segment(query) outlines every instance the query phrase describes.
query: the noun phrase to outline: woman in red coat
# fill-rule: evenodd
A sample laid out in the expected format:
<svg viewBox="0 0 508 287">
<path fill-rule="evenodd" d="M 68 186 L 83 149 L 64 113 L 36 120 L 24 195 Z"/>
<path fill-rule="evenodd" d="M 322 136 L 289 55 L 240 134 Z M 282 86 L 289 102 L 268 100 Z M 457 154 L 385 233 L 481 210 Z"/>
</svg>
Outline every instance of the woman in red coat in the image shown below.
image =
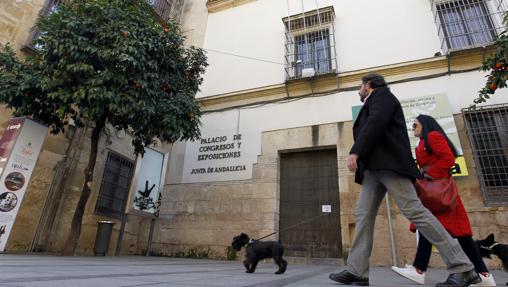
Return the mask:
<svg viewBox="0 0 508 287">
<path fill-rule="evenodd" d="M 413 130 L 415 137 L 421 138 L 416 149 L 416 159 L 418 164 L 422 171 L 422 176 L 430 180 L 450 177 L 450 169 L 455 163 L 455 158 L 458 154 L 454 146 L 436 120 L 430 116 L 424 115 L 419 115 L 416 119 L 413 125 Z M 480 275 L 482 282 L 470 286 L 495 286 L 494 278 L 489 273 L 482 259 L 477 246 L 472 237 L 472 232 L 469 220 L 459 194 L 457 198 L 458 205 L 454 210 L 447 212 L 438 214 L 434 214 L 444 227 L 452 236 L 458 240 L 462 248 Z M 409 265 L 404 268 L 400 268 L 393 266 L 392 270 L 401 275 L 420 284 L 424 284 L 425 272 L 428 266 L 432 250 L 432 245 L 420 232 L 417 251 L 413 265 Z M 416 228 L 412 223 L 410 228 L 413 232 Z"/>
</svg>

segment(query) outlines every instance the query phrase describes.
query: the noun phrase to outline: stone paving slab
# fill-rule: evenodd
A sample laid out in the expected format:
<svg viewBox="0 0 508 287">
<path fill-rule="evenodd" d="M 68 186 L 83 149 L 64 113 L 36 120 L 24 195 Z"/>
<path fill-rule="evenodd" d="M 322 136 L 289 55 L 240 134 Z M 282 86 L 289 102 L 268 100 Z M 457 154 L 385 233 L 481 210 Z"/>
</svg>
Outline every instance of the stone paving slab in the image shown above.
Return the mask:
<svg viewBox="0 0 508 287">
<path fill-rule="evenodd" d="M 0 254 L 0 287 L 30 287 L 34 286 L 63 287 L 71 286 L 82 287 L 96 286 L 101 287 L 152 287 L 170 286 L 181 287 L 202 287 L 207 286 L 216 287 L 267 287 L 290 286 L 298 287 L 309 286 L 341 286 L 328 279 L 328 274 L 343 269 L 339 266 L 319 264 L 290 264 L 286 273 L 282 275 L 272 274 L 278 269 L 276 265 L 266 262 L 259 263 L 255 274 L 246 274 L 240 261 L 227 261 L 157 257 L 130 256 L 110 257 L 68 257 L 33 255 L 18 255 Z M 372 267 L 370 277 L 371 286 L 433 286 L 447 277 L 447 271 L 440 269 L 432 269 L 427 272 L 426 285 L 414 285 L 410 281 L 395 274 L 387 267 Z M 498 286 L 504 286 L 508 279 L 508 273 L 496 269 L 493 273 Z"/>
</svg>

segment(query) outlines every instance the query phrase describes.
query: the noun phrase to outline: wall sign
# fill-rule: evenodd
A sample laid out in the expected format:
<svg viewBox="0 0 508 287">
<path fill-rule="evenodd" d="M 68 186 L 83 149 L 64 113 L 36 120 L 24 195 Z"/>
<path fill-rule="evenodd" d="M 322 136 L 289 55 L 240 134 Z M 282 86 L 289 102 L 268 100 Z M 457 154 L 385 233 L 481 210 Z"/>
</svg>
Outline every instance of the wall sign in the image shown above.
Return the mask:
<svg viewBox="0 0 508 287">
<path fill-rule="evenodd" d="M 404 114 L 412 151 L 414 156 L 415 149 L 420 139 L 415 138 L 412 131 L 412 125 L 416 117 L 420 114 L 430 115 L 436 119 L 452 142 L 457 149 L 459 155 L 456 159 L 455 166 L 451 168 L 452 176 L 467 176 L 468 172 L 463 155 L 463 151 L 459 139 L 456 125 L 453 116 L 452 109 L 446 94 L 437 94 L 432 95 L 399 100 L 403 109 Z M 353 120 L 355 120 L 362 106 L 353 106 L 352 108 Z"/>
</svg>

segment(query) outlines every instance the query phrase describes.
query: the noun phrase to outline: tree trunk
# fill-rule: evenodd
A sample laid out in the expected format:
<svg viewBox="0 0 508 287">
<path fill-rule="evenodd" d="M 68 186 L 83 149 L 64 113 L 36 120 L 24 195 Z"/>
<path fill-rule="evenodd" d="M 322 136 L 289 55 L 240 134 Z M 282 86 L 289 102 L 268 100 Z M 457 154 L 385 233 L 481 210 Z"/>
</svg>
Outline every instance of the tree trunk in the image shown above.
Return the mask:
<svg viewBox="0 0 508 287">
<path fill-rule="evenodd" d="M 90 195 L 92 183 L 98 148 L 98 144 L 101 130 L 104 129 L 106 117 L 103 116 L 97 120 L 96 125 L 92 132 L 91 141 L 91 149 L 88 162 L 88 166 L 85 170 L 85 179 L 80 197 L 72 220 L 70 232 L 68 236 L 61 255 L 68 256 L 74 255 L 74 254 L 81 232 L 82 220 L 86 205 Z"/>
<path fill-rule="evenodd" d="M 88 129 L 88 122 L 85 122 L 84 127 L 75 129 L 74 133 L 65 153 L 65 158 L 60 161 L 57 165 L 57 171 L 54 176 L 57 183 L 48 193 L 47 198 L 48 204 L 46 213 L 43 211 L 44 216 L 42 220 L 42 228 L 40 234 L 36 239 L 35 246 L 36 250 L 45 251 L 51 251 L 51 244 L 54 234 L 54 230 L 57 214 L 61 212 L 60 207 L 64 195 L 67 191 L 68 185 L 79 160 L 79 154 Z"/>
</svg>

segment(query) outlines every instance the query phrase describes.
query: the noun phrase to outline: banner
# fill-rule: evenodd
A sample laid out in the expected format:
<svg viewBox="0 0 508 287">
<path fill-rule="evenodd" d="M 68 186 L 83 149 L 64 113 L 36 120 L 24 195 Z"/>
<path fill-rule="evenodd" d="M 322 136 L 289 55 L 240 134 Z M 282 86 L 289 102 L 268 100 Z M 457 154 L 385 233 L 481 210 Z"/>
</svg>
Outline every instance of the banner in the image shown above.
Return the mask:
<svg viewBox="0 0 508 287">
<path fill-rule="evenodd" d="M 128 210 L 127 213 L 135 213 L 142 216 L 157 217 L 159 211 L 161 199 L 161 191 L 163 190 L 165 173 L 168 155 L 151 148 L 145 147 L 145 152 L 143 157 L 138 157 L 135 170 L 134 179 L 131 185 Z"/>
<path fill-rule="evenodd" d="M 4 251 L 8 239 L 13 226 L 23 198 L 29 183 L 34 168 L 48 130 L 47 127 L 26 118 L 14 118 L 9 120 L 8 124 L 0 141 L 0 252 Z"/>
<path fill-rule="evenodd" d="M 412 126 L 415 119 L 418 115 L 423 114 L 432 116 L 442 127 L 448 137 L 456 148 L 459 155 L 456 159 L 455 166 L 451 168 L 451 173 L 455 176 L 468 176 L 468 171 L 465 162 L 461 145 L 459 140 L 457 128 L 455 124 L 451 107 L 446 94 L 437 94 L 400 100 L 400 101 L 404 114 L 412 151 L 414 156 L 415 149 L 419 141 L 419 138 L 414 137 Z M 353 121 L 355 120 L 362 106 L 353 106 L 352 109 Z"/>
</svg>

